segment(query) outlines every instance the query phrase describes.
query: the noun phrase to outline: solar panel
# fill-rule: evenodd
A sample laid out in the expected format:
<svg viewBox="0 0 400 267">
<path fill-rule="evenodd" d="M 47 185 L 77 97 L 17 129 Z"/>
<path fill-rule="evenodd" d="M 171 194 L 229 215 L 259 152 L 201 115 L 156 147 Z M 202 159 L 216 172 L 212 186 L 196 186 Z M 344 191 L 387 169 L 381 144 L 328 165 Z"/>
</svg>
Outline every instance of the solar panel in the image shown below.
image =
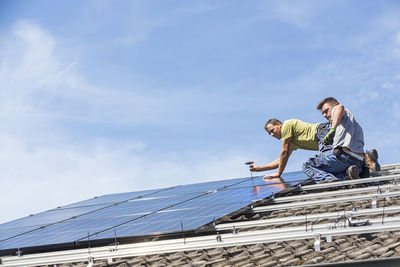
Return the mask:
<svg viewBox="0 0 400 267">
<path fill-rule="evenodd" d="M 0 225 L 0 252 L 12 249 L 47 246 L 51 245 L 73 243 L 77 241 L 94 240 L 161 234 L 165 234 L 198 229 L 210 224 L 216 219 L 223 217 L 251 204 L 255 200 L 263 199 L 294 185 L 307 177 L 301 172 L 283 174 L 282 179 L 278 178 L 263 182 L 262 177 L 242 178 L 186 185 L 154 190 L 150 190 L 118 194 L 105 195 L 54 209 Z"/>
</svg>

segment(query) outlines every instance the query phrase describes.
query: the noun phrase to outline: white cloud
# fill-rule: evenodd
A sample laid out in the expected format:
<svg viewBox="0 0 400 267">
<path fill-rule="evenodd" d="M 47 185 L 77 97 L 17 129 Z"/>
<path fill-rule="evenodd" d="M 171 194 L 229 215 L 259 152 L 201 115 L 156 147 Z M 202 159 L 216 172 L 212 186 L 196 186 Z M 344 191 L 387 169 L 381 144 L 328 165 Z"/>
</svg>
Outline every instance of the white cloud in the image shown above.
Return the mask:
<svg viewBox="0 0 400 267">
<path fill-rule="evenodd" d="M 96 122 L 104 124 L 127 125 L 148 120 L 157 124 L 172 112 L 177 113 L 189 109 L 211 108 L 201 102 L 202 94 L 195 90 L 179 94 L 175 92 L 166 92 L 147 93 L 143 90 L 133 89 L 129 91 L 101 88 L 88 81 L 79 72 L 79 63 L 72 61 L 59 46 L 56 38 L 31 21 L 18 22 L 6 39 L 1 40 L 0 44 L 3 54 L 0 72 L 0 117 L 2 122 L 0 126 L 0 164 L 3 193 L 2 194 L 0 223 L 12 219 L 99 195 L 120 192 L 124 192 L 220 179 L 248 176 L 248 171 L 242 163 L 248 160 L 245 155 L 254 155 L 254 152 L 233 150 L 219 152 L 211 151 L 188 151 L 178 154 L 150 148 L 139 140 L 126 141 L 93 139 L 85 143 L 74 141 L 69 135 L 68 131 L 57 126 L 60 121 L 69 121 Z"/>
<path fill-rule="evenodd" d="M 7 40 L 3 40 L 1 47 L 4 54 L 0 70 L 0 78 L 2 82 L 0 89 L 1 98 L 0 107 L 1 116 L 12 124 L 16 118 L 25 118 L 24 122 L 35 119 L 37 124 L 40 120 L 47 120 L 44 123 L 62 119 L 119 125 L 130 125 L 138 123 L 161 122 L 168 118 L 171 124 L 170 117 L 183 113 L 184 109 L 190 108 L 192 110 L 218 107 L 217 102 L 205 105 L 198 101 L 206 96 L 199 90 L 186 90 L 182 93 L 175 89 L 170 91 L 144 88 L 120 88 L 103 88 L 86 80 L 79 72 L 79 64 L 70 59 L 70 55 L 64 53 L 57 44 L 55 38 L 33 23 L 28 21 L 23 21 L 18 23 Z"/>
</svg>

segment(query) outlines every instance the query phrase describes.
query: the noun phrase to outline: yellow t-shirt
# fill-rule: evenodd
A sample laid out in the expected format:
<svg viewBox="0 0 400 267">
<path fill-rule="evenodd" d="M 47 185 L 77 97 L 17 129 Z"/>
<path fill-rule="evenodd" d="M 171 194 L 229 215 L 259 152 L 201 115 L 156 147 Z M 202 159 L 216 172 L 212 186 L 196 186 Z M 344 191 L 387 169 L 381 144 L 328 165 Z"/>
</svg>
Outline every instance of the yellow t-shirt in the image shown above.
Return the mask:
<svg viewBox="0 0 400 267">
<path fill-rule="evenodd" d="M 299 148 L 309 150 L 319 150 L 318 143 L 316 136 L 317 130 L 319 123 L 313 124 L 304 122 L 300 120 L 295 119 L 291 119 L 283 122 L 281 129 L 281 133 L 282 141 L 292 136 L 292 140 L 290 146 L 290 150 L 295 150 Z"/>
</svg>

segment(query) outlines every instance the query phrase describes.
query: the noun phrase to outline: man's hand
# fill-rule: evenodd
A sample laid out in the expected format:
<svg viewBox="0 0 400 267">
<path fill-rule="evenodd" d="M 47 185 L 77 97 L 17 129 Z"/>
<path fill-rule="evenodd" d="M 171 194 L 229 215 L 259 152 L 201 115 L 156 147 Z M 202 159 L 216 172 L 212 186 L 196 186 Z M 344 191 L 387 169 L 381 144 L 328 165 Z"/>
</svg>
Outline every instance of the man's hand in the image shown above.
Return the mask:
<svg viewBox="0 0 400 267">
<path fill-rule="evenodd" d="M 277 171 L 276 173 L 265 175 L 263 178 L 263 180 L 267 181 L 268 180 L 272 178 L 276 178 L 280 177 L 280 175 Z"/>
<path fill-rule="evenodd" d="M 331 128 L 324 138 L 323 140 L 323 144 L 326 145 L 332 144 L 333 143 L 334 135 L 335 137 L 336 128 Z"/>
<path fill-rule="evenodd" d="M 249 167 L 249 168 L 251 172 L 256 172 L 260 170 L 258 168 L 260 167 L 254 164 L 250 164 Z"/>
</svg>

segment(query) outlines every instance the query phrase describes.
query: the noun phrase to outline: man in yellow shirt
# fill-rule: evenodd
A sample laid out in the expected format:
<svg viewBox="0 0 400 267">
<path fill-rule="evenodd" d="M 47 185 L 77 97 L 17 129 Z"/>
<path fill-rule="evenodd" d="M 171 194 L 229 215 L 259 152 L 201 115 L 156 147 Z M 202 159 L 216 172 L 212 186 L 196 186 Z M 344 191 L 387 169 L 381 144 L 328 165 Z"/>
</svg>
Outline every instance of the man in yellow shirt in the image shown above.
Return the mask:
<svg viewBox="0 0 400 267">
<path fill-rule="evenodd" d="M 293 150 L 300 149 L 320 151 L 316 156 L 312 157 L 304 163 L 303 170 L 310 178 L 316 182 L 333 179 L 351 179 L 360 178 L 359 174 L 365 169 L 364 155 L 368 160 L 372 172 L 378 170 L 379 166 L 377 153 L 375 149 L 364 154 L 364 143 L 362 130 L 358 123 L 350 112 L 343 107 L 336 99 L 330 97 L 322 100 L 318 106 L 324 116 L 330 122 L 312 124 L 304 122 L 300 120 L 292 119 L 282 122 L 277 119 L 271 119 L 266 123 L 265 128 L 268 134 L 278 139 L 282 139 L 282 146 L 280 157 L 269 163 L 259 166 L 251 163 L 250 170 L 257 172 L 278 169 L 277 172 L 264 176 L 265 180 L 271 178 L 280 177 L 284 170 L 291 154 Z M 334 114 L 335 109 L 340 110 Z M 364 170 L 362 176 L 366 175 Z"/>
<path fill-rule="evenodd" d="M 260 166 L 253 164 L 250 165 L 250 170 L 257 172 L 278 169 L 278 172 L 264 176 L 264 179 L 267 179 L 281 176 L 285 168 L 289 158 L 293 150 L 300 149 L 313 150 L 317 151 L 323 148 L 323 138 L 329 130 L 329 123 L 319 123 L 313 124 L 304 122 L 300 120 L 294 119 L 287 120 L 282 123 L 282 122 L 275 118 L 270 120 L 265 124 L 265 129 L 268 133 L 270 135 L 278 139 L 278 140 L 282 139 L 282 149 L 279 158 L 269 163 Z"/>
</svg>

